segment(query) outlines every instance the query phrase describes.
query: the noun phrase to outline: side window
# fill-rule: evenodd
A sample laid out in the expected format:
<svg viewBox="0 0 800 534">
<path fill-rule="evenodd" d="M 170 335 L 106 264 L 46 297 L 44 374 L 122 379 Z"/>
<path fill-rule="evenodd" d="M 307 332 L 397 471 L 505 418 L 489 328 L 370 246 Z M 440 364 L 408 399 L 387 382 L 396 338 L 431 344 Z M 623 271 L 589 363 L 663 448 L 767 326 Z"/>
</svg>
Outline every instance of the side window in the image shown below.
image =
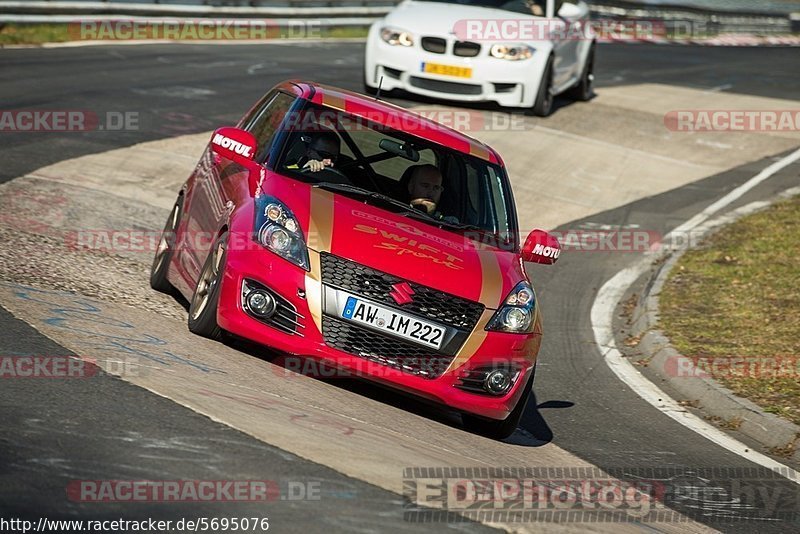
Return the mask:
<svg viewBox="0 0 800 534">
<path fill-rule="evenodd" d="M 275 134 L 282 121 L 296 99 L 296 97 L 278 91 L 273 97 L 267 99 L 266 103 L 262 108 L 244 128 L 255 136 L 258 144 L 258 151 L 256 157 L 256 161 L 263 162 L 269 153 Z"/>
<path fill-rule="evenodd" d="M 507 238 L 510 232 L 508 213 L 507 209 L 509 202 L 505 195 L 500 178 L 492 167 L 486 166 L 487 176 L 487 182 L 491 190 L 491 197 L 493 201 L 494 212 L 495 218 L 499 226 L 496 230 L 502 237 Z"/>
</svg>

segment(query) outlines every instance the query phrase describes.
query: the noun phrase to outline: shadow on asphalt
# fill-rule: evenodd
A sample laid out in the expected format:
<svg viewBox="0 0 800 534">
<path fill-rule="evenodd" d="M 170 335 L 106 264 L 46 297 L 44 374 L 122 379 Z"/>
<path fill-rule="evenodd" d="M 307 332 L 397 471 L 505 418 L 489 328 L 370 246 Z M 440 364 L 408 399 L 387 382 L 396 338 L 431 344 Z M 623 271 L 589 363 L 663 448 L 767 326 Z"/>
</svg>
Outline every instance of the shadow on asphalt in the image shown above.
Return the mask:
<svg viewBox="0 0 800 534">
<path fill-rule="evenodd" d="M 298 374 L 296 361 L 250 341 L 239 338 L 227 337 L 224 342 L 232 348 L 262 360 L 267 364 L 284 369 L 275 373 L 283 373 L 289 378 L 317 380 L 337 387 L 352 393 L 466 432 L 462 424 L 460 415 L 444 407 L 425 400 L 355 376 L 349 376 L 331 367 L 325 367 L 317 361 L 307 358 L 303 360 L 311 364 L 308 368 L 302 364 Z M 526 411 L 515 434 L 505 440 L 506 443 L 530 447 L 540 447 L 553 441 L 553 433 L 539 410 L 572 408 L 574 402 L 559 400 L 551 400 L 539 404 L 533 391 Z M 314 373 L 303 372 L 313 369 Z M 287 362 L 292 362 L 292 366 L 287 366 Z"/>
</svg>

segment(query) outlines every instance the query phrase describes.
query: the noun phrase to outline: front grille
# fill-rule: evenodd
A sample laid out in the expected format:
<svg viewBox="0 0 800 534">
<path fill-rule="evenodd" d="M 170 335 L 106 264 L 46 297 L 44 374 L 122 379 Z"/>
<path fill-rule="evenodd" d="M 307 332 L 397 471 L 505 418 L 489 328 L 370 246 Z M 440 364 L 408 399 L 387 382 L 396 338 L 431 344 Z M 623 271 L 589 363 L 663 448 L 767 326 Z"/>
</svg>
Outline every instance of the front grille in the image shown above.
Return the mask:
<svg viewBox="0 0 800 534">
<path fill-rule="evenodd" d="M 324 314 L 322 321 L 323 336 L 327 345 L 342 351 L 364 358 L 368 360 L 426 378 L 437 378 L 446 370 L 453 358 L 452 356 L 444 356 L 420 346 L 408 343 L 396 338 L 381 335 L 348 322 L 342 321 Z"/>
<path fill-rule="evenodd" d="M 453 54 L 457 56 L 466 57 L 474 57 L 479 54 L 481 49 L 481 45 L 477 43 L 471 42 L 457 41 L 454 45 L 453 50 Z"/>
<path fill-rule="evenodd" d="M 484 305 L 412 282 L 408 282 L 414 291 L 413 302 L 400 307 L 389 294 L 392 290 L 392 285 L 406 280 L 328 253 L 321 253 L 322 280 L 325 284 L 404 311 L 463 331 L 471 331 L 484 311 Z"/>
<path fill-rule="evenodd" d="M 434 80 L 412 76 L 410 79 L 410 84 L 415 87 L 426 90 L 442 93 L 466 95 L 480 95 L 482 92 L 482 86 L 478 85 Z"/>
<path fill-rule="evenodd" d="M 507 93 L 512 92 L 517 89 L 517 84 L 513 83 L 494 83 L 494 88 L 496 93 Z"/>
<path fill-rule="evenodd" d="M 402 72 L 403 71 L 383 66 L 383 71 L 385 75 L 391 78 L 399 80 L 402 74 Z"/>
<path fill-rule="evenodd" d="M 423 37 L 421 40 L 421 45 L 423 49 L 429 52 L 439 54 L 444 54 L 446 50 L 446 40 L 441 38 L 431 37 Z"/>
</svg>

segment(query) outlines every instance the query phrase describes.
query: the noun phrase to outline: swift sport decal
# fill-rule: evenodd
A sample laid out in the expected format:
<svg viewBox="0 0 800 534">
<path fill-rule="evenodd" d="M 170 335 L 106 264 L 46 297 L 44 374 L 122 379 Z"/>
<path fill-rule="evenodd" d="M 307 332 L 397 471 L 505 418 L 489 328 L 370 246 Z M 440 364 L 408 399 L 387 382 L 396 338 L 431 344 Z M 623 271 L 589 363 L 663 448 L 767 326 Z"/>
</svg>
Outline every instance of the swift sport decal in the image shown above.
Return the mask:
<svg viewBox="0 0 800 534">
<path fill-rule="evenodd" d="M 463 262 L 463 259 L 443 251 L 433 246 L 405 236 L 401 236 L 389 231 L 373 227 L 360 224 L 356 224 L 353 228 L 357 231 L 382 237 L 385 241 L 372 245 L 376 248 L 384 250 L 395 251 L 398 256 L 401 256 L 409 254 L 422 259 L 427 259 L 435 263 L 440 264 L 452 269 L 461 270 L 464 268 L 456 262 Z"/>
</svg>

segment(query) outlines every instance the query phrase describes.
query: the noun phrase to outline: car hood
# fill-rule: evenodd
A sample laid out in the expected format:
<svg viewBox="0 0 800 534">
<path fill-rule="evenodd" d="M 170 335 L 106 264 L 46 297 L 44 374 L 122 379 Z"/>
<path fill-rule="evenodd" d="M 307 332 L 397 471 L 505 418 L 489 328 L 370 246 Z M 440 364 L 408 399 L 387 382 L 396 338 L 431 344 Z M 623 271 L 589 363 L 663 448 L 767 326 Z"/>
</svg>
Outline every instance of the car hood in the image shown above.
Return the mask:
<svg viewBox="0 0 800 534">
<path fill-rule="evenodd" d="M 541 17 L 492 8 L 461 5 L 449 3 L 408 1 L 402 3 L 384 18 L 386 25 L 411 32 L 416 35 L 429 35 L 445 37 L 452 33 L 458 22 L 468 19 L 540 19 Z"/>
<path fill-rule="evenodd" d="M 284 188 L 280 196 L 290 206 L 305 232 L 309 249 L 322 253 L 327 252 L 403 279 L 484 304 L 487 308 L 496 309 L 519 281 L 527 279 L 519 254 L 482 245 L 459 234 L 443 230 L 419 221 L 366 204 L 348 197 L 294 182 L 295 186 L 290 191 Z"/>
</svg>

